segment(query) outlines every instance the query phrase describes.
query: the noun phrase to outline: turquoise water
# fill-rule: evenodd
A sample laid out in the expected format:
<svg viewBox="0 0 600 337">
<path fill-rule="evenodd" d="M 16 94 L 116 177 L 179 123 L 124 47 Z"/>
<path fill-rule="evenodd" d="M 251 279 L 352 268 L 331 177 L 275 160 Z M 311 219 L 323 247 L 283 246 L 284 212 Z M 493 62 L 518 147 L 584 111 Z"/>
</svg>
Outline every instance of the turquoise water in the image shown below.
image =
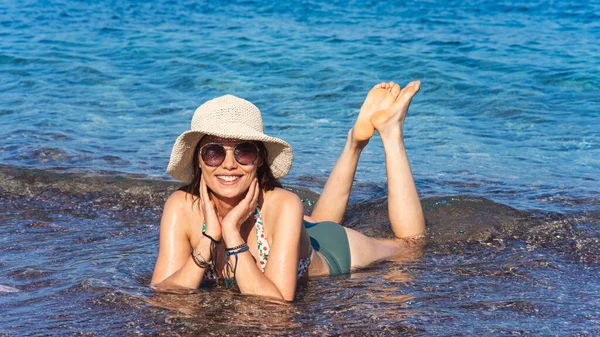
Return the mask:
<svg viewBox="0 0 600 337">
<path fill-rule="evenodd" d="M 257 1 L 227 2 L 159 1 L 142 2 L 0 1 L 0 149 L 3 240 L 0 284 L 17 288 L 22 292 L 0 292 L 1 317 L 29 316 L 47 305 L 68 316 L 91 317 L 102 314 L 115 327 L 121 322 L 114 312 L 133 311 L 146 319 L 138 330 L 146 334 L 192 333 L 204 330 L 184 318 L 166 324 L 161 310 L 145 308 L 146 288 L 155 254 L 158 219 L 164 195 L 155 196 L 140 208 L 102 202 L 111 196 L 129 205 L 129 195 L 103 192 L 81 195 L 59 175 L 71 172 L 88 189 L 98 176 L 121 177 L 129 184 L 134 178 L 157 182 L 171 179 L 164 173 L 174 139 L 187 128 L 196 107 L 210 98 L 230 93 L 253 101 L 263 113 L 267 133 L 287 140 L 295 150 L 294 166 L 285 184 L 318 193 L 341 149 L 368 89 L 378 82 L 422 80 L 421 91 L 413 102 L 405 128 L 408 153 L 421 197 L 447 200 L 464 195 L 479 197 L 526 212 L 524 223 L 514 231 L 498 226 L 487 239 L 448 239 L 433 243 L 422 262 L 404 267 L 430 285 L 400 281 L 401 286 L 375 283 L 391 292 L 411 293 L 413 300 L 390 302 L 375 296 L 365 312 L 394 321 L 377 308 L 400 302 L 410 323 L 373 323 L 372 317 L 339 316 L 303 317 L 295 320 L 304 330 L 311 318 L 321 322 L 359 320 L 366 333 L 459 334 L 592 334 L 599 331 L 597 283 L 600 209 L 600 4 L 593 2 L 518 2 L 434 1 L 409 4 L 384 2 L 280 3 Z M 361 158 L 350 220 L 372 222 L 385 217 L 383 212 L 364 218 L 359 212 L 386 198 L 382 145 L 376 135 Z M 350 296 L 343 292 L 354 278 L 335 280 L 331 293 L 325 280 L 318 281 L 303 296 L 304 309 L 314 310 L 324 290 L 335 307 L 346 304 L 358 311 L 365 292 Z M 54 267 L 41 271 L 39 263 L 22 261 L 24 252 L 31 259 L 59 248 L 64 241 L 80 246 L 85 258 L 69 251 L 70 260 L 47 261 Z M 447 308 L 455 294 L 445 287 L 455 281 L 480 299 L 495 291 L 499 297 L 475 304 L 464 298 L 464 306 Z M 30 328 L 12 318 L 0 324 L 0 331 L 13 335 L 45 334 L 41 322 Z M 52 329 L 71 335 L 83 331 L 105 335 L 82 317 L 62 330 L 58 313 Z M 91 313 L 59 303 L 62 295 L 91 293 Z M 454 211 L 444 211 L 441 221 L 427 220 L 450 231 L 463 222 Z M 325 329 L 323 323 L 309 332 L 327 334 L 361 331 L 358 327 Z M 520 262 L 527 272 L 514 272 L 515 251 L 525 255 Z M 115 246 L 123 248 L 100 258 L 97 249 Z M 454 324 L 458 318 L 471 321 L 472 326 L 464 331 Z M 367 281 L 379 277 L 376 269 L 354 279 Z M 26 243 L 38 240 L 43 233 L 46 245 L 28 249 Z M 475 265 L 483 271 L 477 277 L 461 270 Z M 103 275 L 81 265 L 96 260 Z M 128 258 L 137 261 L 128 273 L 120 269 Z M 516 327 L 506 327 L 499 322 L 522 317 Z M 585 284 L 572 290 L 573 275 L 579 275 Z M 107 293 L 117 297 L 118 305 L 102 302 Z M 256 309 L 257 304 L 236 298 L 229 300 Z M 295 335 L 303 331 L 284 324 L 282 330 Z M 64 279 L 58 271 L 67 264 L 71 273 Z M 574 311 L 573 319 L 556 314 L 562 310 Z M 123 291 L 137 300 L 118 301 Z M 510 299 L 515 293 L 534 300 Z M 22 177 L 22 170 L 43 178 Z M 534 315 L 546 310 L 548 321 Z M 498 263 L 497 273 L 484 267 Z M 480 214 L 466 222 L 474 227 Z M 250 320 L 248 332 L 260 324 Z M 118 333 L 136 334 L 135 327 Z M 427 296 L 437 288 L 441 297 Z M 552 284 L 534 281 L 550 277 Z M 457 278 L 446 280 L 445 270 Z M 491 317 L 506 310 L 515 313 Z M 508 281 L 512 288 L 498 290 Z M 499 214 L 500 224 L 509 221 Z"/>
<path fill-rule="evenodd" d="M 600 184 L 596 175 L 600 166 L 600 42 L 600 9 L 597 4 L 508 2 L 484 5 L 466 1 L 449 6 L 435 2 L 410 5 L 320 3 L 274 4 L 268 2 L 208 3 L 166 2 L 111 3 L 59 2 L 4 3 L 1 8 L 1 94 L 0 161 L 14 165 L 89 171 L 108 170 L 164 178 L 171 146 L 177 135 L 188 128 L 194 109 L 206 100 L 227 93 L 250 99 L 263 110 L 267 131 L 292 143 L 297 158 L 289 179 L 308 176 L 326 179 L 367 90 L 376 82 L 422 80 L 422 90 L 414 102 L 406 128 L 409 153 L 418 184 L 425 195 L 484 194 L 518 207 L 564 210 L 597 203 Z M 384 172 L 380 142 L 374 140 L 362 160 L 358 177 L 361 182 L 382 183 Z"/>
</svg>

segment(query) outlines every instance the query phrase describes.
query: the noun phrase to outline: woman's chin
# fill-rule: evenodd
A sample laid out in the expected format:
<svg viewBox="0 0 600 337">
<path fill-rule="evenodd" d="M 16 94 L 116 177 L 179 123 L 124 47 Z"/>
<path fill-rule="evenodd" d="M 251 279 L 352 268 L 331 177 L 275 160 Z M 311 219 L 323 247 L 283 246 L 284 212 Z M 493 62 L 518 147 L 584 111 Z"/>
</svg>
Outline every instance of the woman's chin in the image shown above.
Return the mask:
<svg viewBox="0 0 600 337">
<path fill-rule="evenodd" d="M 211 188 L 213 194 L 219 198 L 224 200 L 231 199 L 239 199 L 244 197 L 249 187 L 243 188 L 237 185 L 227 185 L 225 186 L 218 186 L 212 190 Z"/>
</svg>

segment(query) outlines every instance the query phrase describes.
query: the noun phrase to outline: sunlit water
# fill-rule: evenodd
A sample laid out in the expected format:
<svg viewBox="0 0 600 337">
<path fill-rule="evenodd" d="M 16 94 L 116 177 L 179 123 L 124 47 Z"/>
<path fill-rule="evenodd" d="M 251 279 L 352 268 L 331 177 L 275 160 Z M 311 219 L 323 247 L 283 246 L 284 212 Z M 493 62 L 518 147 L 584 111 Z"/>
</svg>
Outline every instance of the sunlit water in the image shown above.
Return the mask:
<svg viewBox="0 0 600 337">
<path fill-rule="evenodd" d="M 92 3 L 58 2 L 4 2 L 0 4 L 0 247 L 0 335 L 217 335 L 221 334 L 326 335 L 600 335 L 599 257 L 600 239 L 600 5 L 587 3 L 503 2 L 486 4 L 464 1 L 450 5 L 442 1 L 405 5 L 385 3 L 293 3 L 141 2 Z M 382 80 L 404 82 L 420 78 L 423 87 L 413 102 L 405 129 L 409 157 L 426 213 L 430 242 L 422 255 L 386 262 L 348 276 L 314 280 L 299 289 L 297 301 L 289 305 L 245 297 L 221 286 L 189 294 L 156 294 L 147 287 L 156 255 L 159 217 L 165 198 L 177 187 L 164 172 L 175 137 L 188 128 L 194 109 L 205 100 L 228 93 L 249 99 L 262 110 L 267 133 L 287 140 L 295 149 L 294 167 L 284 182 L 314 200 L 340 151 L 368 88 Z M 347 224 L 371 235 L 389 235 L 385 202 L 386 188 L 382 146 L 376 135 L 362 155 Z"/>
</svg>

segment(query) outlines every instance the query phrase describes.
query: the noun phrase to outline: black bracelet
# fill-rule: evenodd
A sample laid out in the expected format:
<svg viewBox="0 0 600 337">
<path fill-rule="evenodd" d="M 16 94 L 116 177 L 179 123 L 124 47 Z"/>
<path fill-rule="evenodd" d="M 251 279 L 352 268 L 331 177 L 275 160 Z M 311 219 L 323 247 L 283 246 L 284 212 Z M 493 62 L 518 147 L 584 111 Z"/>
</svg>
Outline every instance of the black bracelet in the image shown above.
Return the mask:
<svg viewBox="0 0 600 337">
<path fill-rule="evenodd" d="M 247 246 L 247 242 L 246 244 L 245 242 L 237 246 L 229 248 L 226 248 L 225 251 L 228 252 L 236 250 L 244 247 Z"/>
<path fill-rule="evenodd" d="M 210 239 L 212 243 L 216 244 L 220 244 L 221 242 L 222 241 L 218 241 L 214 239 L 214 238 L 207 234 L 205 233 L 207 232 L 203 231 L 202 234 L 206 237 Z"/>
<path fill-rule="evenodd" d="M 222 241 L 218 241 L 216 240 L 212 237 L 213 236 L 207 235 L 203 227 L 202 235 L 206 237 L 211 241 L 210 246 L 211 262 L 211 266 L 216 266 L 218 260 L 217 257 L 217 246 Z"/>
</svg>

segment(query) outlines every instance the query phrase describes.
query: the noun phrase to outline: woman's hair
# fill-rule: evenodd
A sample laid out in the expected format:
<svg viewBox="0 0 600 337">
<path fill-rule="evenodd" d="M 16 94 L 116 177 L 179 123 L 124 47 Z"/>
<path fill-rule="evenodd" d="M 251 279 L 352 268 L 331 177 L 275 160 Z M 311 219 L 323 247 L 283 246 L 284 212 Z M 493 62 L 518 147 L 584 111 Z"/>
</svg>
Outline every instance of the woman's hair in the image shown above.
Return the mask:
<svg viewBox="0 0 600 337">
<path fill-rule="evenodd" d="M 266 147 L 262 142 L 255 142 L 259 150 L 259 156 L 262 160 L 263 164 L 257 170 L 257 176 L 259 187 L 264 190 L 271 191 L 277 187 L 281 188 L 282 186 L 278 180 L 274 178 L 273 174 L 267 162 L 268 154 Z M 178 189 L 188 193 L 194 196 L 194 202 L 199 200 L 199 192 L 201 176 L 202 172 L 199 166 L 199 157 L 201 140 L 199 141 L 195 148 L 193 158 L 193 180 L 188 184 Z"/>
</svg>

